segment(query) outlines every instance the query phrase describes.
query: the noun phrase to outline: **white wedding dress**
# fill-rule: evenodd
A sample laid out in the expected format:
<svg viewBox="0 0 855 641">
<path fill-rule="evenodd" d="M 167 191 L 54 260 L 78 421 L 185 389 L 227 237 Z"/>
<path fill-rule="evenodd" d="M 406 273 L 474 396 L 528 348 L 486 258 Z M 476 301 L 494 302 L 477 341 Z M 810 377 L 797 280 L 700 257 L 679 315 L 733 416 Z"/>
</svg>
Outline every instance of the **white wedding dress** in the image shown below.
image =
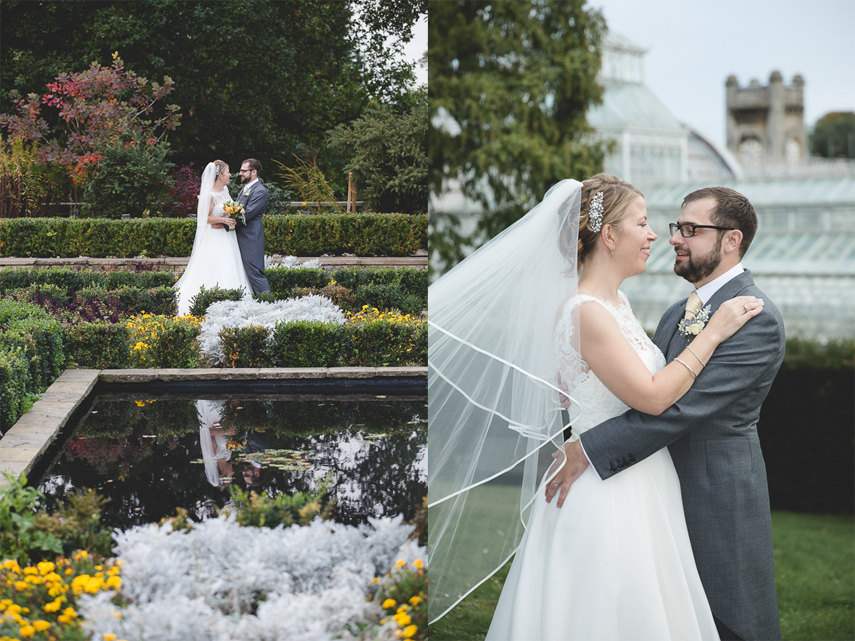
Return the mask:
<svg viewBox="0 0 855 641">
<path fill-rule="evenodd" d="M 562 509 L 557 507 L 557 496 L 547 504 L 541 488 L 535 501 L 528 525 L 506 581 L 486 641 L 663 640 L 719 639 L 698 573 L 686 528 L 679 479 L 666 448 L 603 482 L 590 465 L 571 488 Z M 583 412 L 573 423 L 573 441 L 578 434 L 629 409 L 601 383 L 571 344 L 571 311 L 585 301 L 597 301 L 615 317 L 623 334 L 652 373 L 664 367 L 665 359 L 634 317 L 626 297 L 621 293 L 623 305 L 618 308 L 583 294 L 567 300 L 555 325 L 554 344 L 562 374 L 581 371 L 573 394 Z"/>
<path fill-rule="evenodd" d="M 174 286 L 178 291 L 178 316 L 189 314 L 192 298 L 198 294 L 203 285 L 207 290 L 216 286 L 222 289 L 243 289 L 246 298 L 252 295 L 252 289 L 243 264 L 235 230 L 215 229 L 206 224 L 197 234 L 188 264 L 182 276 Z M 212 193 L 214 205 L 211 216 L 226 216 L 221 205 L 231 199 L 226 185 L 222 191 Z"/>
</svg>

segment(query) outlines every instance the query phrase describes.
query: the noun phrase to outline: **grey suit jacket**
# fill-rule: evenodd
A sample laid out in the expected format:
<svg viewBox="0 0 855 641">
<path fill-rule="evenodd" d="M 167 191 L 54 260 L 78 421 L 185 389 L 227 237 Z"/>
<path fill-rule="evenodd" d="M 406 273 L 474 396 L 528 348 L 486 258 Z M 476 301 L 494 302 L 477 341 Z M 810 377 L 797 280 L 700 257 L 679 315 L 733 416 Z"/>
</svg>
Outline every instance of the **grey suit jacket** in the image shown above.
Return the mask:
<svg viewBox="0 0 855 641">
<path fill-rule="evenodd" d="M 243 185 L 237 199 L 245 205 L 246 213 L 246 225 L 239 225 L 237 231 L 237 238 L 241 253 L 242 261 L 254 293 L 270 290 L 270 288 L 265 276 L 264 263 L 264 231 L 262 221 L 262 215 L 266 208 L 269 199 L 268 192 L 260 180 L 251 187 L 248 197 L 244 193 Z"/>
<path fill-rule="evenodd" d="M 770 510 L 765 466 L 756 429 L 761 407 L 783 359 L 785 346 L 784 323 L 778 310 L 755 285 L 748 270 L 727 283 L 708 302 L 713 314 L 724 301 L 740 295 L 751 295 L 765 300 L 764 310 L 718 347 L 687 394 L 658 417 L 631 410 L 579 435 L 585 451 L 601 478 L 606 479 L 668 445 L 680 480 L 687 524 L 698 570 L 714 615 L 742 639 L 767 641 L 781 638 L 776 595 Z M 676 331 L 685 307 L 686 298 L 670 307 L 661 319 L 653 340 L 670 362 L 686 348 L 687 340 Z"/>
</svg>

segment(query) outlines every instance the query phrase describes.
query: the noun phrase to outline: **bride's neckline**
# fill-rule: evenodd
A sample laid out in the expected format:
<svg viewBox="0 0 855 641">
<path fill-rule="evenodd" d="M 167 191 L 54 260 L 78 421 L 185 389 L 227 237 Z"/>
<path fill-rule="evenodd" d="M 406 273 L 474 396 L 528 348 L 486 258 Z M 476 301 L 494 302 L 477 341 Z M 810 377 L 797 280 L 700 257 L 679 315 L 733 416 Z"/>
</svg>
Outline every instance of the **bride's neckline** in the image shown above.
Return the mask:
<svg viewBox="0 0 855 641">
<path fill-rule="evenodd" d="M 577 292 L 576 296 L 582 296 L 588 298 L 593 299 L 599 302 L 603 303 L 616 310 L 621 309 L 626 307 L 626 302 L 619 298 L 619 302 L 620 303 L 616 304 L 606 299 L 594 295 L 581 292 Z"/>
</svg>

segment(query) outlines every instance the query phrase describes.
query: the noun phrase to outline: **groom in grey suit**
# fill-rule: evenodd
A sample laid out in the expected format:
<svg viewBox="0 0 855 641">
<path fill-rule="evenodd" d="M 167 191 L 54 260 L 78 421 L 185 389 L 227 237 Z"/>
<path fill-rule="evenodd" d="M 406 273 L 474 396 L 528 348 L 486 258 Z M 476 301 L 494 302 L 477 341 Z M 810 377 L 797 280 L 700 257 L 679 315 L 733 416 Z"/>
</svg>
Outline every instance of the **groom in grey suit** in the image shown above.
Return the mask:
<svg viewBox="0 0 855 641">
<path fill-rule="evenodd" d="M 766 471 L 756 427 L 761 407 L 783 359 L 785 346 L 784 323 L 778 310 L 755 284 L 740 262 L 755 234 L 758 219 L 748 199 L 729 188 L 711 187 L 686 195 L 677 225 L 671 225 L 671 244 L 676 252 L 675 272 L 693 284 L 702 306 L 709 306 L 712 315 L 725 300 L 746 294 L 764 299 L 764 310 L 717 348 L 689 390 L 678 402 L 657 417 L 631 410 L 580 434 L 580 440 L 565 445 L 568 462 L 547 490 L 548 502 L 558 490 L 560 508 L 572 484 L 590 463 L 602 480 L 611 477 L 667 445 L 680 480 L 686 520 L 697 567 L 721 638 L 764 641 L 781 639 L 776 593 L 771 522 Z M 687 298 L 669 307 L 660 321 L 653 340 L 670 362 L 685 349 L 689 340 L 678 332 L 679 321 L 698 309 L 687 310 Z"/>
<path fill-rule="evenodd" d="M 237 226 L 236 233 L 244 267 L 254 293 L 271 290 L 265 275 L 264 260 L 264 235 L 262 215 L 267 206 L 269 197 L 268 192 L 258 177 L 261 170 L 261 164 L 255 159 L 248 159 L 241 164 L 240 177 L 243 185 L 238 196 L 237 201 L 244 204 L 246 212 L 245 216 L 246 224 Z"/>
</svg>

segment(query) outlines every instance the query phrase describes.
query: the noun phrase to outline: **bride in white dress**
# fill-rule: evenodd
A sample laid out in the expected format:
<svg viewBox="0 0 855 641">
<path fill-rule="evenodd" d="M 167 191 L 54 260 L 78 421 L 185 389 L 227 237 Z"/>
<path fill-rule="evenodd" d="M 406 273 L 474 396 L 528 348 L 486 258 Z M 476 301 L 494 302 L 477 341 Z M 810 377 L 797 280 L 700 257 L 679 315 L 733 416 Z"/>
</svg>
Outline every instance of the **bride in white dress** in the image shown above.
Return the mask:
<svg viewBox="0 0 855 641">
<path fill-rule="evenodd" d="M 237 221 L 228 217 L 223 210 L 223 203 L 231 199 L 227 186 L 230 176 L 228 165 L 220 159 L 208 164 L 203 172 L 197 208 L 197 225 L 192 252 L 184 273 L 174 286 L 178 293 L 178 316 L 189 314 L 192 298 L 198 294 L 203 285 L 207 290 L 216 286 L 222 289 L 243 289 L 245 297 L 251 296 L 252 290 L 243 263 L 234 228 Z"/>
<path fill-rule="evenodd" d="M 648 227 L 643 197 L 632 185 L 603 173 L 583 183 L 564 181 L 553 187 L 538 207 L 430 287 L 429 375 L 429 514 L 430 620 L 436 621 L 516 554 L 487 636 L 488 641 L 507 640 L 719 639 L 696 568 L 684 516 L 679 481 L 668 451 L 662 450 L 604 482 L 591 467 L 573 484 L 562 509 L 544 499 L 544 490 L 563 462 L 564 429 L 571 423 L 573 436 L 632 407 L 656 415 L 685 394 L 717 345 L 763 309 L 761 301 L 745 296 L 718 310 L 679 360 L 669 364 L 640 326 L 618 286 L 625 278 L 643 272 L 655 234 Z M 560 389 L 570 397 L 569 422 L 561 420 Z"/>
</svg>

